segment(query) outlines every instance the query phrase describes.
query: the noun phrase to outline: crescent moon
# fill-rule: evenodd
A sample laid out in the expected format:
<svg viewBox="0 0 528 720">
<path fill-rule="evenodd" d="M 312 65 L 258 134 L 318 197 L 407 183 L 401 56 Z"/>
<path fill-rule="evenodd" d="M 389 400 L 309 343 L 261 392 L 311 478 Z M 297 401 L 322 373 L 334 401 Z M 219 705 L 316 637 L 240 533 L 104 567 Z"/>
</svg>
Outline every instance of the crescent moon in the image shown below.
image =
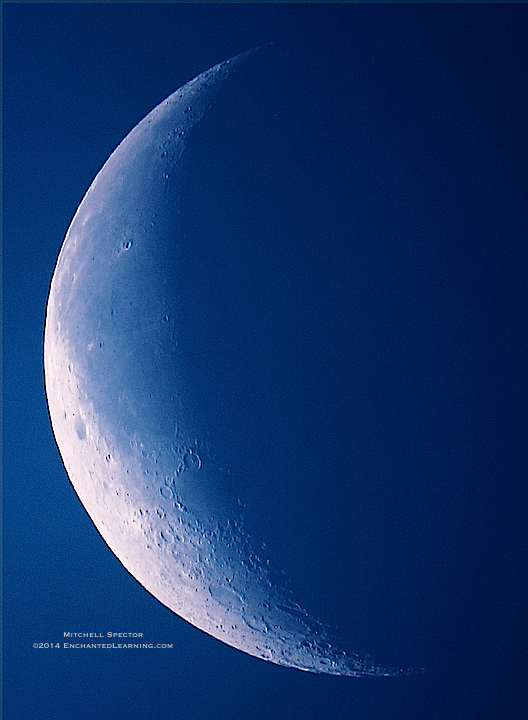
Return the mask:
<svg viewBox="0 0 528 720">
<path fill-rule="evenodd" d="M 199 434 L 199 423 L 186 393 L 184 353 L 179 344 L 178 321 L 182 309 L 178 294 L 177 212 L 173 202 L 181 182 L 181 159 L 187 136 L 202 117 L 228 76 L 252 50 L 212 67 L 183 86 L 150 112 L 121 142 L 91 184 L 70 225 L 53 274 L 47 306 L 44 346 L 45 387 L 53 430 L 69 479 L 86 511 L 112 552 L 147 591 L 186 621 L 227 644 L 268 662 L 312 672 L 350 676 L 402 674 L 376 666 L 336 647 L 324 626 L 291 598 L 287 590 L 276 585 L 232 510 L 217 489 L 220 470 Z"/>
</svg>

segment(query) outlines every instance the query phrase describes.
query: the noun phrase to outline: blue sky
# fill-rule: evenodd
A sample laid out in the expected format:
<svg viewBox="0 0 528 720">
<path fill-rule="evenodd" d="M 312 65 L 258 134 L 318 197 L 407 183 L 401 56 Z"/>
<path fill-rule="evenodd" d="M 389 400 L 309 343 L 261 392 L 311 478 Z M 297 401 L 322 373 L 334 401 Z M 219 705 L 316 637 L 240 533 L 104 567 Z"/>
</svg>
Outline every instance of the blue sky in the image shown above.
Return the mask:
<svg viewBox="0 0 528 720">
<path fill-rule="evenodd" d="M 142 718 L 153 713 L 170 718 L 397 719 L 524 717 L 526 493 L 526 9 L 523 5 L 10 4 L 3 7 L 4 622 L 4 698 L 6 718 Z M 68 482 L 50 427 L 43 385 L 42 337 L 49 282 L 68 223 L 97 171 L 127 132 L 162 99 L 199 72 L 250 47 L 269 41 L 276 43 L 253 59 L 215 111 L 216 121 L 199 127 L 188 151 L 188 181 L 181 198 L 183 219 L 193 243 L 184 285 L 194 317 L 201 316 L 191 361 L 196 396 L 217 447 L 224 448 L 233 487 L 246 506 L 246 524 L 267 546 L 276 566 L 284 569 L 299 600 L 339 627 L 349 648 L 384 664 L 427 668 L 423 675 L 394 679 L 352 679 L 317 676 L 280 668 L 244 655 L 190 627 L 148 594 L 123 568 L 99 536 Z M 64 631 L 140 631 L 155 643 L 173 643 L 173 649 L 122 655 L 33 649 L 33 642 L 59 642 Z"/>
</svg>

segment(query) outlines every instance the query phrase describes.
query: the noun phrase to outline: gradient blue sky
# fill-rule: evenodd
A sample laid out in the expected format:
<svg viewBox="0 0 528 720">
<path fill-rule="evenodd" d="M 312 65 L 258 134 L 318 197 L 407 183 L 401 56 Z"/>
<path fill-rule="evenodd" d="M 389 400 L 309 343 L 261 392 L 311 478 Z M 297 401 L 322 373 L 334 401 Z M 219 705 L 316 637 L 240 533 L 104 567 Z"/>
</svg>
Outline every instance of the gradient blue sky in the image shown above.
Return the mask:
<svg viewBox="0 0 528 720">
<path fill-rule="evenodd" d="M 7 720 L 164 717 L 177 720 L 320 720 L 464 720 L 526 717 L 526 447 L 527 9 L 524 5 L 40 4 L 3 5 L 4 637 L 4 715 Z M 217 444 L 225 446 L 233 483 L 247 507 L 247 523 L 288 575 L 300 600 L 339 627 L 350 649 L 387 664 L 427 668 L 425 674 L 397 679 L 352 679 L 317 676 L 272 666 L 227 647 L 186 624 L 150 596 L 122 567 L 97 533 L 67 480 L 49 423 L 42 374 L 42 336 L 49 283 L 64 234 L 86 189 L 114 147 L 151 108 L 197 73 L 241 51 L 268 41 L 275 42 L 245 69 L 214 124 L 199 129 L 189 152 L 189 182 L 181 202 L 189 231 L 202 239 L 190 256 L 186 288 L 200 287 L 195 309 L 210 318 L 197 332 L 193 359 L 197 393 Z M 131 652 L 33 650 L 33 642 L 61 642 L 64 630 L 140 631 L 153 642 L 172 643 L 174 649 Z M 225 319 L 236 305 L 238 335 Z"/>
</svg>

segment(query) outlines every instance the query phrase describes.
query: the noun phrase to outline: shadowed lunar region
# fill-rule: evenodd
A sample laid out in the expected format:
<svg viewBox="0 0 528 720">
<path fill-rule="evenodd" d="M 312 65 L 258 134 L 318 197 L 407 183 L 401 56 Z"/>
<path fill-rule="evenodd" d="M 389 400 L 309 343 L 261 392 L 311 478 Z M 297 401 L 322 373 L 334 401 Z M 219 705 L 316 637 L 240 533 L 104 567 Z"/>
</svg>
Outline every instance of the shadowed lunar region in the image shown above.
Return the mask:
<svg viewBox="0 0 528 720">
<path fill-rule="evenodd" d="M 311 672 L 349 676 L 402 674 L 402 670 L 384 669 L 338 647 L 325 626 L 296 603 L 281 583 L 276 582 L 240 521 L 238 511 L 222 494 L 221 468 L 203 436 L 186 383 L 185 352 L 180 341 L 180 322 L 185 309 L 178 290 L 178 220 L 175 200 L 182 182 L 181 158 L 186 141 L 233 70 L 253 51 L 214 66 L 180 88 L 148 114 L 118 146 L 90 186 L 70 225 L 55 268 L 48 300 L 44 346 L 45 386 L 53 430 L 70 482 L 99 532 L 121 563 L 153 596 L 185 620 L 219 640 L 263 660 Z"/>
</svg>

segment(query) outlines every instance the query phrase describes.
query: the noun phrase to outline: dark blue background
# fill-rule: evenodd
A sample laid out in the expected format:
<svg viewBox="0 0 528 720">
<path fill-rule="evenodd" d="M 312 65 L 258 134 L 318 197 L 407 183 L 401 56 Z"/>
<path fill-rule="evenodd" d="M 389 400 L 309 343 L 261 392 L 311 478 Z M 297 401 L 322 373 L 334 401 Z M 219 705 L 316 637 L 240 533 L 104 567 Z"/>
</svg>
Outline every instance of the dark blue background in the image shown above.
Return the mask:
<svg viewBox="0 0 528 720">
<path fill-rule="evenodd" d="M 4 220 L 4 715 L 7 720 L 111 717 L 334 719 L 525 718 L 526 672 L 526 445 L 527 9 L 521 5 L 47 5 L 4 5 Z M 348 647 L 383 664 L 426 668 L 424 674 L 394 679 L 355 679 L 318 676 L 280 668 L 242 654 L 192 628 L 152 598 L 119 564 L 97 533 L 68 482 L 50 428 L 43 385 L 42 336 L 48 286 L 65 231 L 90 182 L 121 139 L 155 105 L 202 70 L 245 49 L 274 40 L 243 69 L 189 145 L 181 212 L 188 243 L 187 272 L 181 283 L 190 307 L 188 332 L 196 331 L 191 365 L 197 403 L 231 471 L 230 482 L 245 508 L 247 525 L 287 573 L 297 599 L 339 627 Z M 33 650 L 33 642 L 61 642 L 64 631 L 141 631 L 151 643 L 173 643 L 173 650 L 129 651 Z"/>
</svg>

